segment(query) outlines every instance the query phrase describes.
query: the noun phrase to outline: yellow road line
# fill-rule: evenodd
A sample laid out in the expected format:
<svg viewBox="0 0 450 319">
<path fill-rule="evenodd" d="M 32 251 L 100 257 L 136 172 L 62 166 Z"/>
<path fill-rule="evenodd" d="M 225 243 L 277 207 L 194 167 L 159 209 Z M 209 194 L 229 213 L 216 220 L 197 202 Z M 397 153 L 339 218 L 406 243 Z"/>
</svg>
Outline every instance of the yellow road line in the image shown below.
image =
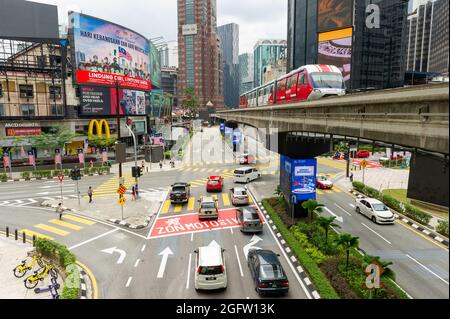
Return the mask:
<svg viewBox="0 0 450 319">
<path fill-rule="evenodd" d="M 98 287 L 96 279 L 93 273 L 87 266 L 82 263 L 78 261 L 76 263 L 82 268 L 83 268 L 91 280 L 93 293 L 93 299 L 98 299 Z"/>
<path fill-rule="evenodd" d="M 340 189 L 335 186 L 333 186 L 333 191 L 337 193 L 342 193 L 342 191 Z"/>
<path fill-rule="evenodd" d="M 26 229 L 23 229 L 19 231 L 19 235 L 23 233 L 24 231 L 26 234 L 27 235 L 31 235 L 31 236 L 35 235 L 36 237 L 45 239 L 50 240 L 54 240 L 54 238 L 46 235 Z"/>
<path fill-rule="evenodd" d="M 188 204 L 187 208 L 189 212 L 190 211 L 194 210 L 195 206 L 195 197 L 191 197 L 192 198 L 189 198 Z"/>
<path fill-rule="evenodd" d="M 209 169 L 208 172 L 214 172 L 216 170 L 214 169 Z"/>
<path fill-rule="evenodd" d="M 218 200 L 218 195 L 212 195 L 211 197 L 216 200 Z"/>
<path fill-rule="evenodd" d="M 36 228 L 41 229 L 49 232 L 54 233 L 61 236 L 66 236 L 70 234 L 71 233 L 54 227 L 43 224 L 38 224 L 33 226 Z"/>
<path fill-rule="evenodd" d="M 196 172 L 199 171 L 199 168 L 196 168 L 192 170 L 192 172 Z"/>
<path fill-rule="evenodd" d="M 77 231 L 82 229 L 83 227 L 77 225 L 62 221 L 63 220 L 54 219 L 52 220 L 50 220 L 49 223 L 55 224 L 59 226 L 65 227 L 70 229 L 75 230 Z"/>
<path fill-rule="evenodd" d="M 188 169 L 185 169 L 183 170 L 187 172 L 192 171 L 192 168 L 186 168 Z"/>
<path fill-rule="evenodd" d="M 253 203 L 253 199 L 252 196 L 249 196 L 249 203 L 252 204 Z"/>
<path fill-rule="evenodd" d="M 166 200 L 164 203 L 164 205 L 161 211 L 161 215 L 164 215 L 168 213 L 171 205 L 171 201 L 170 200 Z"/>
<path fill-rule="evenodd" d="M 223 196 L 222 197 L 224 206 L 230 206 L 230 199 L 228 194 L 226 193 L 221 195 Z"/>
<path fill-rule="evenodd" d="M 316 191 L 317 194 L 322 195 L 324 194 L 323 191 L 322 191 L 318 189 Z"/>
<path fill-rule="evenodd" d="M 64 215 L 63 217 L 64 219 L 68 219 L 79 223 L 91 226 L 97 223 L 93 221 L 91 221 L 86 219 L 71 215 Z"/>
<path fill-rule="evenodd" d="M 183 206 L 181 204 L 177 204 L 175 207 L 174 212 L 176 213 L 180 213 L 182 210 Z"/>
</svg>

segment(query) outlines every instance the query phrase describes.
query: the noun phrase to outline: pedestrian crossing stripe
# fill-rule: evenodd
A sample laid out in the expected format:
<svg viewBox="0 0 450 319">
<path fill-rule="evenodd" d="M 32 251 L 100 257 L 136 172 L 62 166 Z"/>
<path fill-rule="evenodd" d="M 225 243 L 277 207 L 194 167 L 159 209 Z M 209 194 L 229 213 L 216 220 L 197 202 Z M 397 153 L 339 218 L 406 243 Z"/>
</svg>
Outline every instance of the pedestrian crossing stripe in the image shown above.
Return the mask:
<svg viewBox="0 0 450 319">
<path fill-rule="evenodd" d="M 54 219 L 47 222 L 63 227 L 78 231 L 82 229 L 83 227 L 73 224 L 61 220 L 55 219 Z"/>
<path fill-rule="evenodd" d="M 194 210 L 195 206 L 195 199 L 196 198 L 192 197 L 190 199 L 189 197 L 188 205 L 187 209 L 189 210 L 187 211 L 191 211 Z"/>
<path fill-rule="evenodd" d="M 197 172 L 199 169 L 200 168 L 195 168 L 191 171 L 193 172 Z"/>
<path fill-rule="evenodd" d="M 82 218 L 76 216 L 70 215 L 64 215 L 64 219 L 66 219 L 77 222 L 83 224 L 91 226 L 95 224 L 96 224 L 96 222 Z"/>
<path fill-rule="evenodd" d="M 35 236 L 38 238 L 40 238 L 50 240 L 54 240 L 54 238 L 46 235 L 26 229 L 23 229 L 18 232 L 21 233 L 25 232 L 26 235 Z"/>
<path fill-rule="evenodd" d="M 183 205 L 179 204 L 175 206 L 174 212 L 176 213 L 180 213 L 182 211 Z"/>
<path fill-rule="evenodd" d="M 70 232 L 65 231 L 55 227 L 50 226 L 43 224 L 36 224 L 38 225 L 34 225 L 34 227 L 48 232 L 56 234 L 60 236 L 66 236 L 70 234 Z"/>
<path fill-rule="evenodd" d="M 316 189 L 316 193 L 320 195 L 323 195 L 324 194 L 323 191 L 322 191 L 318 189 Z"/>
</svg>

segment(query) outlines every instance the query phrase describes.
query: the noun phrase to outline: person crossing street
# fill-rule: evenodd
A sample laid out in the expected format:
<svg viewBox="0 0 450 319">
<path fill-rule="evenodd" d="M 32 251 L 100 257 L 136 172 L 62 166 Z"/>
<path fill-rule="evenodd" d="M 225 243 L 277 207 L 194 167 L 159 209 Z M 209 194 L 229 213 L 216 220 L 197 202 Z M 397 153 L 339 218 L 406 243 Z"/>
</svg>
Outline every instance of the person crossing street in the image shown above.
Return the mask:
<svg viewBox="0 0 450 319">
<path fill-rule="evenodd" d="M 87 193 L 88 193 L 89 199 L 89 203 L 92 203 L 92 199 L 93 193 L 92 187 L 90 186 Z"/>
<path fill-rule="evenodd" d="M 56 209 L 56 213 L 59 215 L 59 219 L 62 220 L 62 217 L 64 210 L 62 206 L 62 203 L 59 203 Z"/>
</svg>

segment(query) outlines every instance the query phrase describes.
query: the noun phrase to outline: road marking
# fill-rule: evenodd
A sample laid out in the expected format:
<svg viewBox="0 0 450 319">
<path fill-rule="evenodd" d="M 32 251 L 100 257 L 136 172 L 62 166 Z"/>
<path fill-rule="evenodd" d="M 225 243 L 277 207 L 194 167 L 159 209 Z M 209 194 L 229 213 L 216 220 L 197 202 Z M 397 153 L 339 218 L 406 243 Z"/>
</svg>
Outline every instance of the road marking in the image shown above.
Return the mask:
<svg viewBox="0 0 450 319">
<path fill-rule="evenodd" d="M 421 237 L 427 241 L 444 250 L 448 252 L 449 251 L 447 247 L 434 240 L 428 236 L 426 236 L 421 232 L 409 226 L 410 225 L 406 223 L 402 223 L 400 220 L 396 220 L 396 222 L 399 226 L 400 225 L 408 230 L 413 232 L 417 235 Z"/>
<path fill-rule="evenodd" d="M 338 187 L 334 186 L 333 187 L 333 191 L 335 191 L 337 193 L 342 193 L 342 189 L 341 191 Z"/>
<path fill-rule="evenodd" d="M 232 234 L 234 234 L 233 228 L 230 228 L 231 235 Z"/>
<path fill-rule="evenodd" d="M 141 252 L 145 252 L 144 251 L 146 247 L 146 244 L 145 243 L 142 247 Z"/>
<path fill-rule="evenodd" d="M 192 232 L 191 235 L 191 242 L 193 242 L 194 234 L 194 232 Z"/>
<path fill-rule="evenodd" d="M 168 213 L 171 205 L 171 201 L 170 200 L 166 200 L 164 203 L 161 213 L 161 215 L 169 214 Z"/>
<path fill-rule="evenodd" d="M 188 269 L 187 274 L 187 278 L 186 289 L 189 289 L 190 277 L 191 267 L 192 255 L 190 252 L 189 256 Z"/>
<path fill-rule="evenodd" d="M 336 208 L 337 207 L 347 214 L 347 215 L 351 216 L 353 216 L 349 213 L 343 208 L 339 205 L 335 203 Z"/>
<path fill-rule="evenodd" d="M 230 199 L 228 193 L 224 193 L 223 195 L 222 193 L 223 205 L 226 206 L 230 206 Z"/>
<path fill-rule="evenodd" d="M 406 256 L 415 262 L 428 271 L 445 283 L 448 285 L 449 285 L 449 282 L 445 280 L 430 269 L 424 265 L 422 264 L 414 258 L 407 254 L 406 255 Z"/>
<path fill-rule="evenodd" d="M 83 218 L 82 218 L 71 215 L 64 215 L 64 219 L 68 219 L 73 221 L 78 222 L 83 224 L 92 226 L 93 225 L 97 223 Z"/>
<path fill-rule="evenodd" d="M 174 212 L 176 213 L 180 213 L 182 210 L 183 206 L 181 204 L 177 204 L 175 207 Z"/>
<path fill-rule="evenodd" d="M 130 276 L 127 281 L 126 285 L 125 286 L 127 289 L 130 285 L 132 280 L 132 277 Z"/>
<path fill-rule="evenodd" d="M 392 245 L 392 243 L 386 239 L 381 235 L 372 229 L 368 226 L 363 223 L 361 223 L 361 224 L 375 234 L 381 238 L 389 244 Z"/>
<path fill-rule="evenodd" d="M 316 193 L 320 195 L 323 195 L 324 193 L 324 192 L 318 189 L 316 189 Z"/>
<path fill-rule="evenodd" d="M 170 248 L 171 247 L 168 247 L 165 249 L 160 253 L 157 255 L 162 256 L 162 258 L 161 263 L 158 271 L 157 278 L 163 278 L 169 255 L 173 255 L 173 253 Z"/>
<path fill-rule="evenodd" d="M 323 208 L 330 214 L 335 217 L 336 217 L 336 220 L 342 223 L 344 222 L 343 217 L 341 216 L 336 215 L 336 214 L 326 207 Z"/>
<path fill-rule="evenodd" d="M 41 229 L 49 232 L 54 233 L 61 236 L 66 236 L 70 234 L 71 233 L 54 227 L 43 224 L 38 224 L 33 226 L 36 228 Z"/>
<path fill-rule="evenodd" d="M 238 263 L 241 276 L 241 277 L 245 277 L 244 276 L 241 263 L 239 257 L 238 250 L 236 245 L 234 245 L 236 256 Z"/>
<path fill-rule="evenodd" d="M 59 226 L 65 227 L 70 229 L 75 230 L 77 231 L 82 229 L 83 227 L 73 224 L 65 222 L 61 220 L 55 219 L 54 219 L 47 222 L 52 223 Z"/>
<path fill-rule="evenodd" d="M 140 259 L 137 259 L 134 265 L 134 268 L 137 268 L 138 264 L 139 266 Z"/>
<path fill-rule="evenodd" d="M 195 206 L 195 197 L 190 197 L 188 202 L 188 206 L 187 207 L 188 211 L 190 211 L 194 210 Z"/>
<path fill-rule="evenodd" d="M 351 204 L 349 204 L 349 206 L 355 209 L 357 207 L 355 205 Z"/>
<path fill-rule="evenodd" d="M 192 169 L 192 172 L 196 172 L 199 171 L 199 168 L 194 168 L 196 169 Z"/>
<path fill-rule="evenodd" d="M 116 228 L 112 230 L 100 235 L 90 239 L 78 244 L 73 246 L 68 249 L 71 250 L 72 250 L 79 247 L 96 240 L 100 238 L 104 237 L 115 232 L 119 230 L 119 228 Z"/>
<path fill-rule="evenodd" d="M 49 240 L 53 240 L 55 239 L 51 237 L 46 235 L 41 234 L 37 232 L 32 231 L 27 229 L 23 229 L 19 231 L 19 235 L 23 233 L 24 231 L 26 234 L 27 235 L 31 235 L 31 236 L 35 235 L 36 237 L 45 239 Z"/>
</svg>

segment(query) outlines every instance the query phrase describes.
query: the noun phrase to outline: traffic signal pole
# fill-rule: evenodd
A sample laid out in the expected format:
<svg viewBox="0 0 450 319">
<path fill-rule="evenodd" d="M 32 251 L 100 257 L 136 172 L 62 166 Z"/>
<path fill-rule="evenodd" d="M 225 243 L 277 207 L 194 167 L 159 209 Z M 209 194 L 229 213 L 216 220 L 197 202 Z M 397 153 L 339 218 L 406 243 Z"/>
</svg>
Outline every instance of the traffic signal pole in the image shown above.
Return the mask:
<svg viewBox="0 0 450 319">
<path fill-rule="evenodd" d="M 119 93 L 119 84 L 120 83 L 116 82 L 116 107 L 117 125 L 117 141 L 120 142 L 121 133 L 120 120 L 120 103 L 119 98 L 120 100 Z M 122 164 L 120 161 L 119 166 L 119 178 L 122 178 Z"/>
</svg>

